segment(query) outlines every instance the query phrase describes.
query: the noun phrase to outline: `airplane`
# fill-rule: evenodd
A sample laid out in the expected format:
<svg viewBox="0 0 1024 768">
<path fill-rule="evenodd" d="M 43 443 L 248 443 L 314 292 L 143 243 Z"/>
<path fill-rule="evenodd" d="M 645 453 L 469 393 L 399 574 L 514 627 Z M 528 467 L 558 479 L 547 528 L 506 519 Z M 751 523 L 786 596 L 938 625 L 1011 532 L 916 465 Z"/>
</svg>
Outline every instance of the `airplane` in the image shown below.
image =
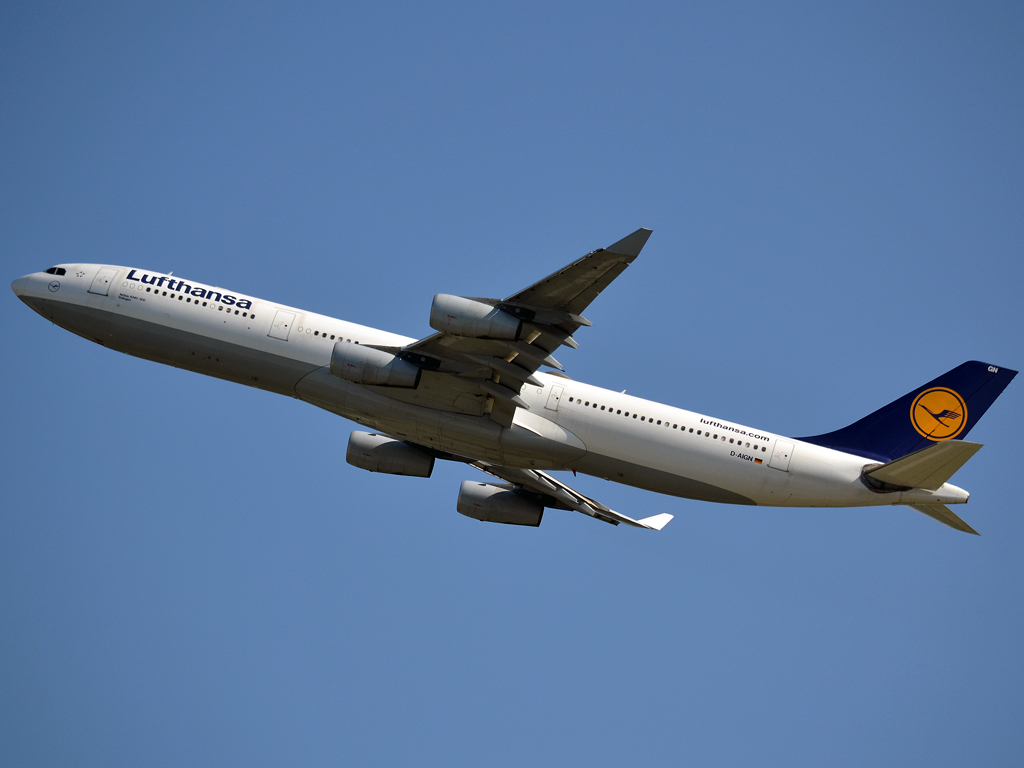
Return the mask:
<svg viewBox="0 0 1024 768">
<path fill-rule="evenodd" d="M 546 509 L 573 510 L 610 524 L 660 530 L 674 517 L 666 513 L 635 520 L 577 491 L 550 473 L 570 470 L 662 494 L 726 504 L 803 507 L 905 505 L 961 532 L 978 533 L 946 506 L 967 503 L 970 494 L 947 481 L 983 446 L 963 439 L 1018 372 L 978 361 L 966 362 L 843 429 L 814 436 L 792 438 L 575 381 L 553 355 L 561 348 L 577 349 L 573 334 L 592 325 L 581 313 L 637 258 L 652 232 L 644 227 L 604 249 L 596 250 L 504 300 L 436 294 L 428 318 L 435 333 L 418 340 L 147 269 L 101 264 L 63 264 L 14 280 L 12 291 L 35 312 L 77 335 L 119 352 L 300 399 L 370 429 L 350 434 L 345 460 L 355 467 L 374 472 L 427 478 L 437 459 L 466 463 L 499 481 L 463 481 L 456 503 L 457 512 L 480 521 L 539 527 Z"/>
</svg>

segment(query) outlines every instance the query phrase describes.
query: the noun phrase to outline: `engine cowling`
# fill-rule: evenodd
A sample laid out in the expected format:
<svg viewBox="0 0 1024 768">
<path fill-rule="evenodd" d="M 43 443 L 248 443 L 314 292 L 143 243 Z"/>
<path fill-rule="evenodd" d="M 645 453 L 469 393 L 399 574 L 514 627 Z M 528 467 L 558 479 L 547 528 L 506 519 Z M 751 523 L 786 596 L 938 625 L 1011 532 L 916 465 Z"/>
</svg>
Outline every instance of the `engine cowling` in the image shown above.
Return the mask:
<svg viewBox="0 0 1024 768">
<path fill-rule="evenodd" d="M 346 456 L 346 461 L 353 466 L 373 472 L 416 477 L 430 477 L 435 461 L 434 456 L 403 442 L 379 434 L 356 431 L 351 433 Z"/>
<path fill-rule="evenodd" d="M 482 521 L 535 527 L 540 525 L 544 509 L 542 505 L 502 486 L 465 480 L 461 486 L 457 504 L 457 511 L 465 516 Z"/>
<path fill-rule="evenodd" d="M 523 323 L 519 319 L 501 310 L 487 304 L 467 298 L 443 294 L 436 294 L 431 305 L 430 326 L 436 330 L 459 336 L 508 340 L 518 340 Z"/>
<path fill-rule="evenodd" d="M 419 381 L 421 369 L 405 360 L 383 351 L 347 342 L 337 342 L 333 350 L 330 367 L 331 374 L 339 378 L 359 384 L 409 388 L 415 388 Z"/>
</svg>

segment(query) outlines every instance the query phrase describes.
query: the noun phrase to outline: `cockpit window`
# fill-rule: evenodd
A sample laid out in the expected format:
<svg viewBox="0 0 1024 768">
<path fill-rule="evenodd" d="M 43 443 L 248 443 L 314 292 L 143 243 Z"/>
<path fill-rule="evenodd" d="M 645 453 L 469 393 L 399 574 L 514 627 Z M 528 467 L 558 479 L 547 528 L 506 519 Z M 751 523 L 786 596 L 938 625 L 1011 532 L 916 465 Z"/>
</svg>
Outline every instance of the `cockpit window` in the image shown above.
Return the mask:
<svg viewBox="0 0 1024 768">
<path fill-rule="evenodd" d="M 66 269 L 58 267 L 51 267 L 45 271 L 46 274 L 50 274 L 57 275 L 61 276 L 66 275 Z"/>
</svg>

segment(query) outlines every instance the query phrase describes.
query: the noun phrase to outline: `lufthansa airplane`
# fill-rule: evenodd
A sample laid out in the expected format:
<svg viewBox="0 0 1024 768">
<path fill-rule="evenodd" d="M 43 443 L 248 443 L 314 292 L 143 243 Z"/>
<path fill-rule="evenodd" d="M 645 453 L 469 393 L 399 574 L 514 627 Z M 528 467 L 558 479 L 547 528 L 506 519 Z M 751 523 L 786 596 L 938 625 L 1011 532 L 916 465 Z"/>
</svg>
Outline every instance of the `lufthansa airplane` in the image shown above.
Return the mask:
<svg viewBox="0 0 1024 768">
<path fill-rule="evenodd" d="M 964 363 L 845 428 L 816 436 L 793 438 L 573 381 L 553 355 L 560 347 L 577 348 L 573 333 L 590 323 L 581 313 L 639 254 L 652 231 L 641 229 L 610 246 L 590 253 L 505 300 L 435 294 L 429 315 L 434 334 L 417 340 L 146 269 L 94 264 L 63 264 L 13 281 L 14 294 L 39 314 L 75 334 L 120 352 L 301 399 L 371 429 L 350 434 L 346 461 L 368 471 L 429 478 L 436 459 L 464 462 L 496 478 L 499 482 L 463 481 L 457 502 L 458 512 L 479 520 L 537 527 L 546 508 L 574 510 L 609 523 L 659 530 L 673 518 L 668 513 L 635 520 L 571 488 L 548 472 L 570 470 L 672 496 L 731 504 L 814 507 L 906 505 L 962 532 L 977 533 L 946 506 L 968 502 L 969 493 L 947 482 L 982 445 L 963 440 L 1017 372 L 977 361 Z"/>
</svg>

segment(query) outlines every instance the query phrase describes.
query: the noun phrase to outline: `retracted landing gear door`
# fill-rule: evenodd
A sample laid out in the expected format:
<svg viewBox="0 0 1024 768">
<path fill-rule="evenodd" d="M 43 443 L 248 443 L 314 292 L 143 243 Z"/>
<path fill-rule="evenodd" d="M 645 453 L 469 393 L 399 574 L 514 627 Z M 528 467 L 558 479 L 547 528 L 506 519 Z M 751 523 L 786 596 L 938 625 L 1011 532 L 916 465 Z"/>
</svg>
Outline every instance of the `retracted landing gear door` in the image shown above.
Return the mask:
<svg viewBox="0 0 1024 768">
<path fill-rule="evenodd" d="M 118 270 L 114 268 L 105 267 L 100 269 L 87 292 L 104 296 L 108 295 L 109 288 L 114 279 L 117 274 Z"/>
</svg>

